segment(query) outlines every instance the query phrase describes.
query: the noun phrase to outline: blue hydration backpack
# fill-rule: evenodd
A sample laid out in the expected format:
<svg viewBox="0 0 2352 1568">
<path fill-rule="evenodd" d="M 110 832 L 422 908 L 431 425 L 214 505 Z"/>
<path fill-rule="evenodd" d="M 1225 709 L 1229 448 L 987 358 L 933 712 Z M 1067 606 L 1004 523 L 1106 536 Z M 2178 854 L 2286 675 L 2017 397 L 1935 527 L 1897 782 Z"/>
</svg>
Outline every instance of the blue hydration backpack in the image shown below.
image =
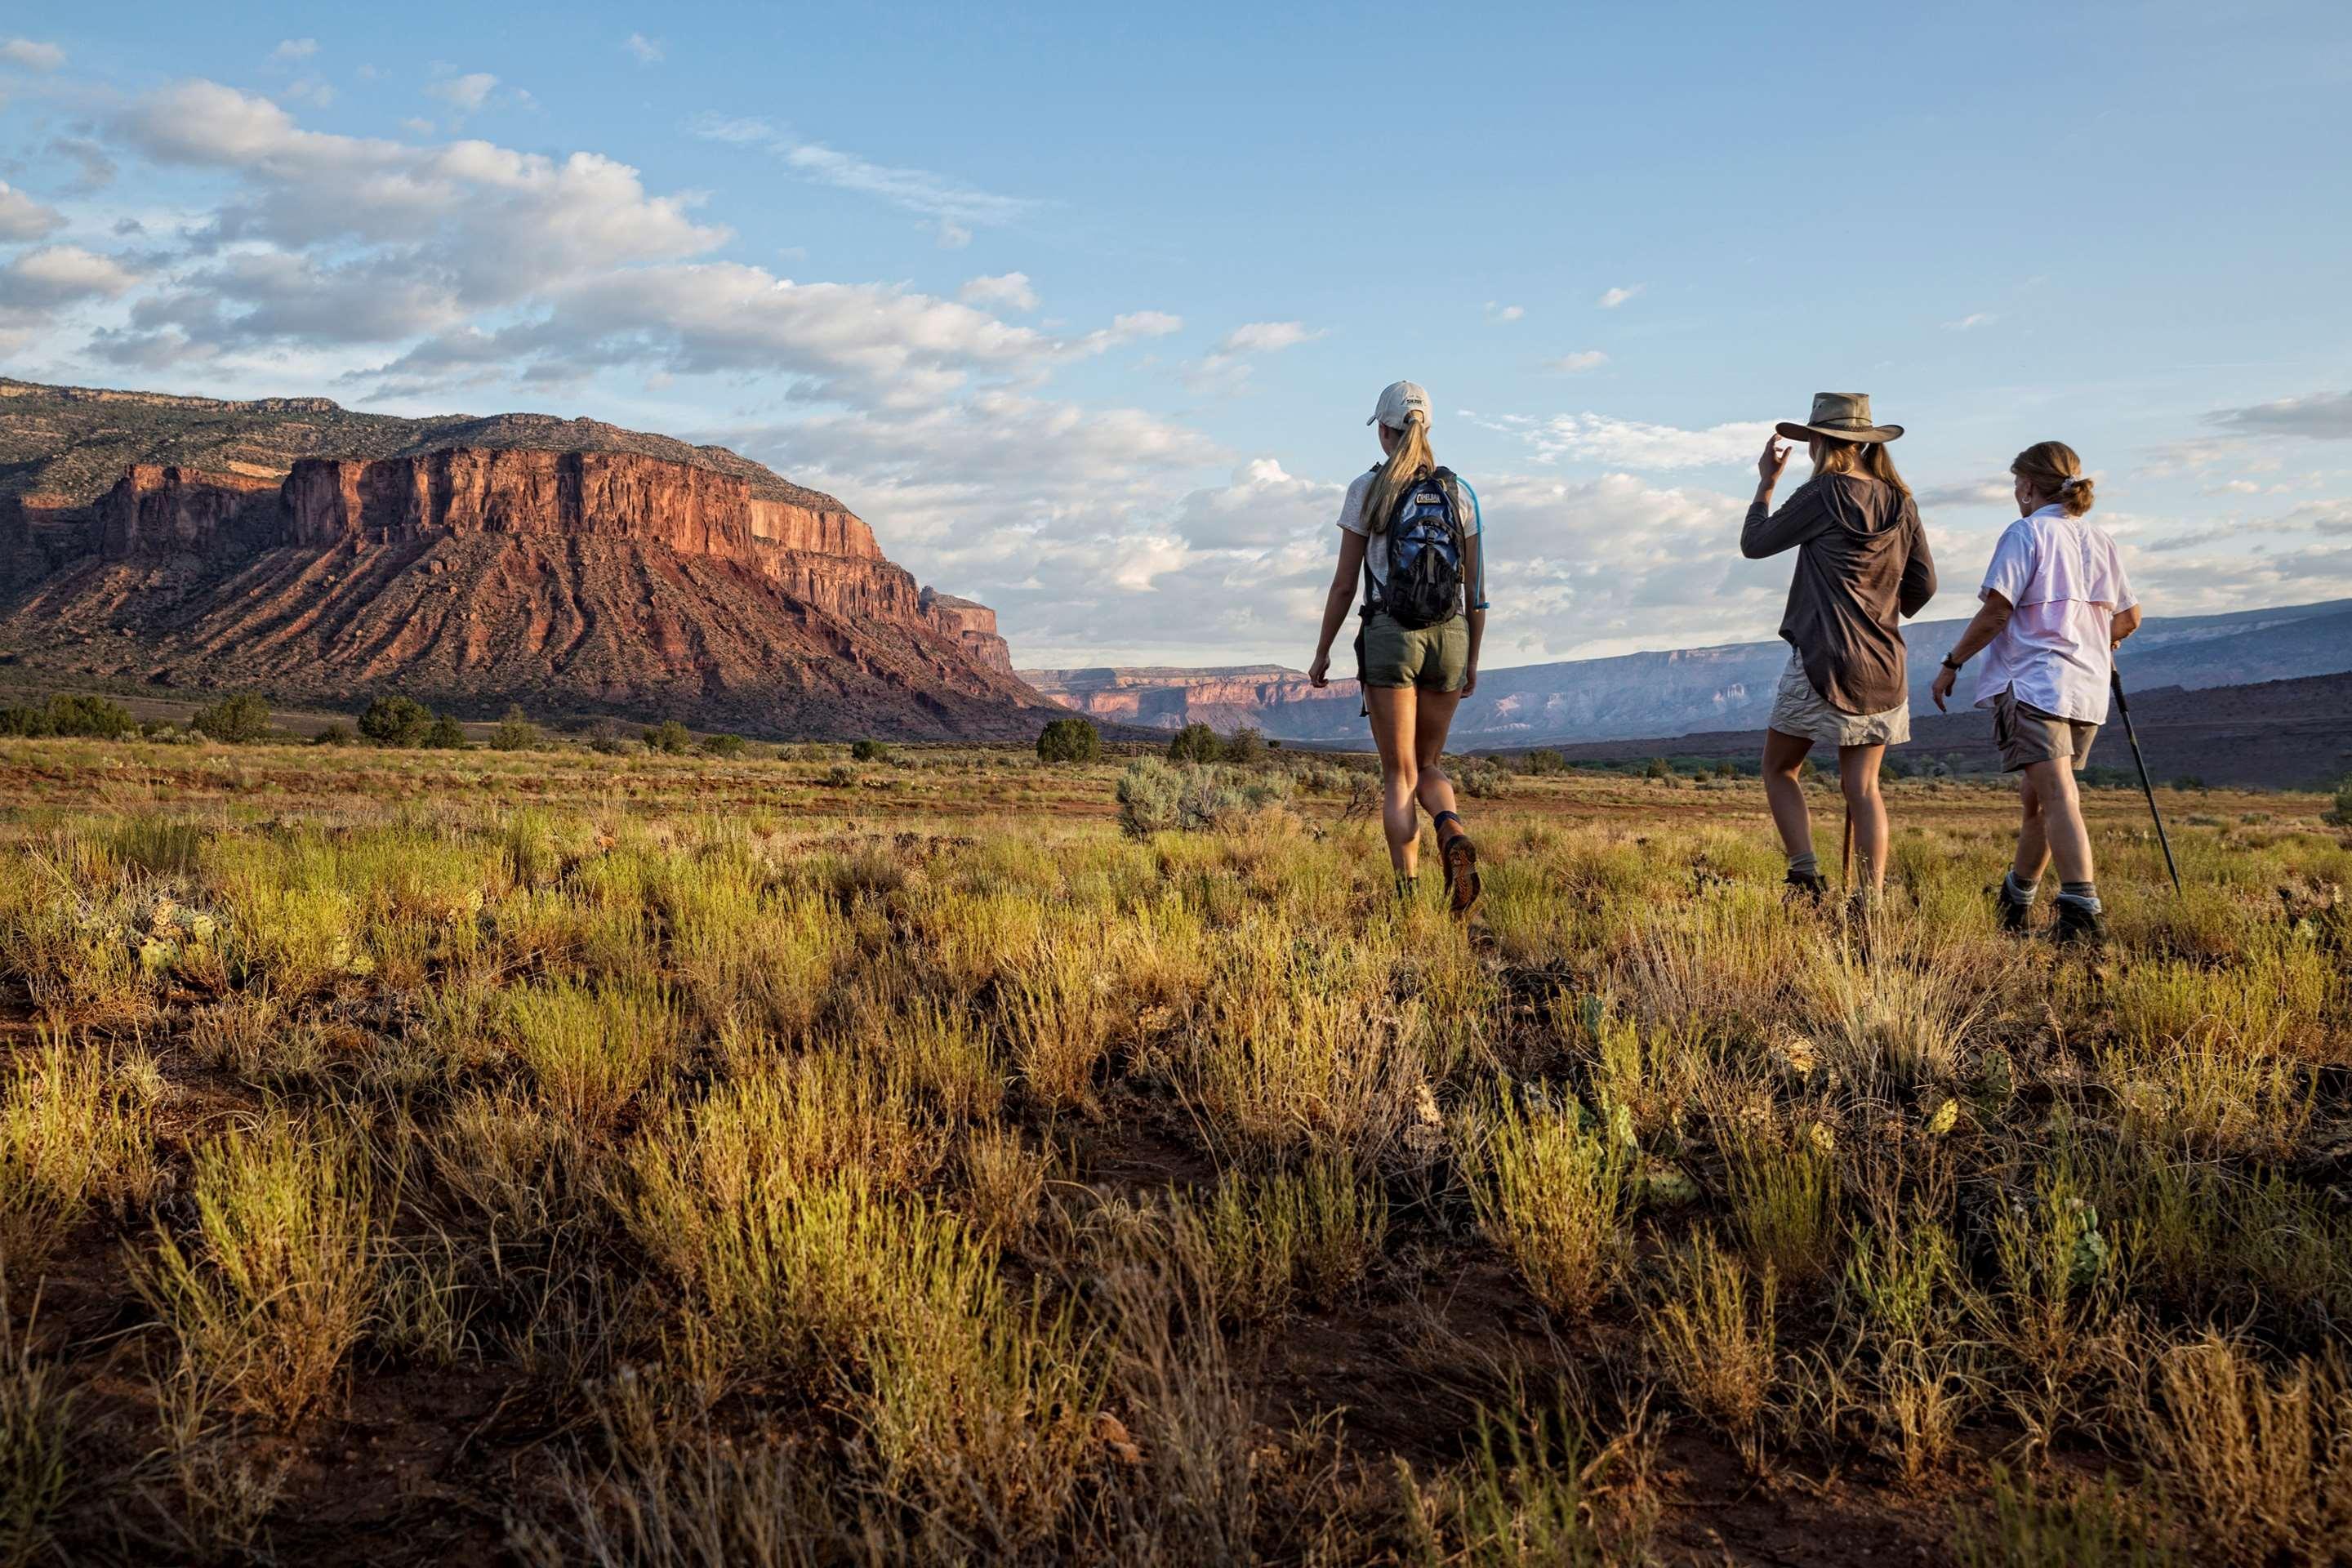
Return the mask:
<svg viewBox="0 0 2352 1568">
<path fill-rule="evenodd" d="M 1461 613 L 1465 539 L 1453 472 L 1440 467 L 1401 492 L 1388 524 L 1389 570 L 1385 589 L 1374 589 L 1367 565 L 1367 609 L 1378 595 L 1379 606 L 1406 629 L 1420 629 L 1438 625 Z"/>
</svg>

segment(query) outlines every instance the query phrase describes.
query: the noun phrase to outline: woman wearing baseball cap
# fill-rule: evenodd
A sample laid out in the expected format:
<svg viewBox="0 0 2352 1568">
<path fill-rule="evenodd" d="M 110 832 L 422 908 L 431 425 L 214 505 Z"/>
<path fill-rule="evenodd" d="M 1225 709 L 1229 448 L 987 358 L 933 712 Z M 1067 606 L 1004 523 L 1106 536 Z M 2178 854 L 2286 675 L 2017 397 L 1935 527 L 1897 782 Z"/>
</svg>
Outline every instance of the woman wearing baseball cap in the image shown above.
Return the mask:
<svg viewBox="0 0 2352 1568">
<path fill-rule="evenodd" d="M 1418 870 L 1419 808 L 1433 816 L 1450 907 L 1465 915 L 1479 895 L 1476 856 L 1440 759 L 1458 704 L 1475 689 L 1486 608 L 1478 504 L 1475 490 L 1435 461 L 1429 442 L 1430 404 L 1423 388 L 1402 380 L 1384 388 L 1368 425 L 1375 426 L 1385 459 L 1350 483 L 1339 512 L 1340 549 L 1308 677 L 1317 688 L 1327 685 L 1331 647 L 1355 600 L 1359 577 L 1365 587 L 1362 624 L 1356 640 L 1360 684 L 1383 773 L 1383 827 L 1401 893 L 1410 894 Z"/>
</svg>

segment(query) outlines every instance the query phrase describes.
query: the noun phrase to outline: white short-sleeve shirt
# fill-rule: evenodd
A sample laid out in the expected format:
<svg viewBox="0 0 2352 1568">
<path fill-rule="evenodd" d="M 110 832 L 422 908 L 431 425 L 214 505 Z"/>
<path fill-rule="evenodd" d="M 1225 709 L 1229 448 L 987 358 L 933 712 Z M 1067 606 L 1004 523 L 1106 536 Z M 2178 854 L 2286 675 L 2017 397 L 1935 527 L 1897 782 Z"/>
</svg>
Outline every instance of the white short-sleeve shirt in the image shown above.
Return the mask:
<svg viewBox="0 0 2352 1568">
<path fill-rule="evenodd" d="M 1357 477 L 1346 491 L 1339 519 L 1339 528 L 1367 538 L 1366 565 L 1375 588 L 1385 589 L 1389 572 L 1389 542 L 1387 532 L 1372 533 L 1363 517 L 1364 506 L 1379 469 L 1375 468 Z M 1477 536 L 1481 531 L 1481 508 L 1474 489 L 1456 479 L 1456 496 L 1463 503 L 1461 519 L 1465 539 Z M 1475 608 L 1484 597 L 1483 580 L 1469 584 L 1468 603 Z"/>
<path fill-rule="evenodd" d="M 2112 665 L 2112 625 L 2115 616 L 2137 605 L 2116 543 L 2105 531 L 2052 504 L 2010 524 L 2000 538 L 1979 591 L 1980 599 L 1998 592 L 2014 606 L 2011 621 L 1988 647 L 1976 688 L 1975 706 L 1990 707 L 2004 690 L 2024 704 L 2069 720 L 2103 724 L 2107 717 Z"/>
</svg>

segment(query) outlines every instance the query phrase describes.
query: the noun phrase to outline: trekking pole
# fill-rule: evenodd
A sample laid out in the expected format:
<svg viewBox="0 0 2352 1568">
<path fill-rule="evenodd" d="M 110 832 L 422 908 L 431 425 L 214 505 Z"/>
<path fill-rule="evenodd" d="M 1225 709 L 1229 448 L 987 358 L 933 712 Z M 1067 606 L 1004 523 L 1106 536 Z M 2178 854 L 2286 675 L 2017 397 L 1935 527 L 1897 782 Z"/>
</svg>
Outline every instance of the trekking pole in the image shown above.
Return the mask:
<svg viewBox="0 0 2352 1568">
<path fill-rule="evenodd" d="M 2111 689 L 2124 723 L 2165 859 L 2178 897 L 2182 893 L 2180 877 L 2157 804 L 2148 771 L 2131 719 L 2118 668 L 2111 667 Z"/>
</svg>

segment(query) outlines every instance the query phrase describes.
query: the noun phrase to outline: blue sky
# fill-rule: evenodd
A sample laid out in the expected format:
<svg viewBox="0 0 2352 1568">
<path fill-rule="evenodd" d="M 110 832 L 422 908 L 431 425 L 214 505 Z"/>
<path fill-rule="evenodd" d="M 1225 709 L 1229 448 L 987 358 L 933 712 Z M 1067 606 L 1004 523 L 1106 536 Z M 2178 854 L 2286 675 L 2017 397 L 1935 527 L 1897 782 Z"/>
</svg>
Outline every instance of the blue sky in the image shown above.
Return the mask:
<svg viewBox="0 0 2352 1568">
<path fill-rule="evenodd" d="M 1363 420 L 1381 384 L 1408 375 L 1433 391 L 1437 449 L 1484 497 L 1495 564 L 1490 664 L 1769 637 L 1788 565 L 1738 562 L 1735 543 L 1763 426 L 1825 388 L 1872 392 L 1926 510 L 1948 590 L 1930 614 L 1960 614 L 2004 521 L 2009 457 L 2043 437 L 2080 448 L 2153 613 L 2238 608 L 2352 595 L 2352 11 L 2330 5 L 1884 7 L 1867 25 L 1759 6 L 884 8 L 586 5 L 538 8 L 93 5 L 0 22 L 0 367 L 16 376 L 228 395 L 320 393 L 387 412 L 537 408 L 727 443 L 845 499 L 926 582 L 993 604 L 1023 664 L 1306 662 L 1331 556 L 1339 489 L 1374 455 Z"/>
</svg>

